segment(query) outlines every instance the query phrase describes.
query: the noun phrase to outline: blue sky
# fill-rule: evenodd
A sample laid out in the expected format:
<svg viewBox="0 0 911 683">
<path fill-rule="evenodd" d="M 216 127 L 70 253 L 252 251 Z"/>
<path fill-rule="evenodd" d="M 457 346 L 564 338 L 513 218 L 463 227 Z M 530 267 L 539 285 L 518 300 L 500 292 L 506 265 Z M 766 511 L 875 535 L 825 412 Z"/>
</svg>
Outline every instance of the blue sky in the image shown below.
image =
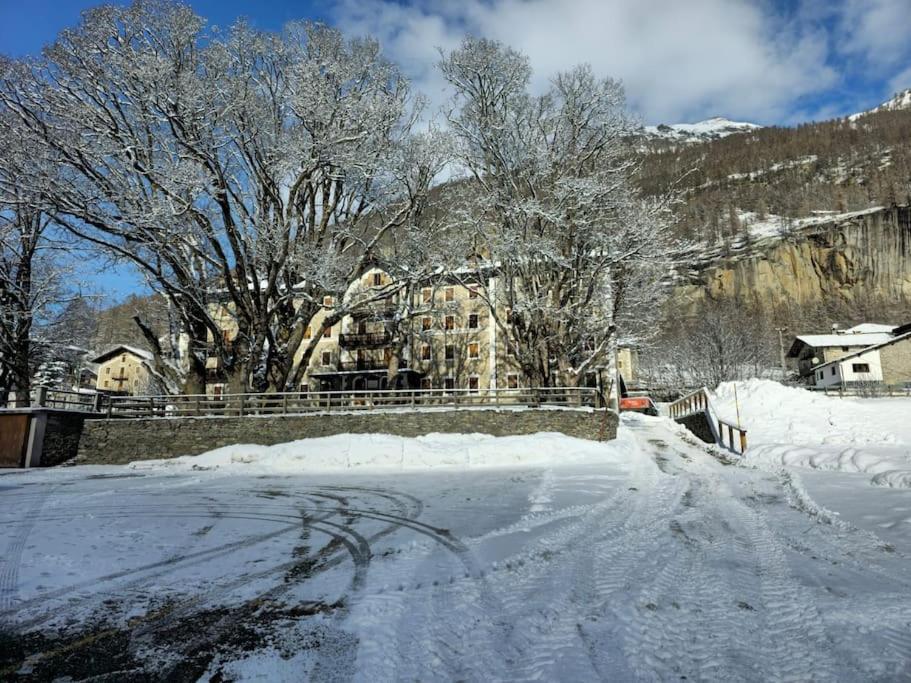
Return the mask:
<svg viewBox="0 0 911 683">
<path fill-rule="evenodd" d="M 447 93 L 434 67 L 440 49 L 452 49 L 466 32 L 500 40 L 528 54 L 535 72 L 534 87 L 543 88 L 552 73 L 588 61 L 599 74 L 623 79 L 631 107 L 649 124 L 687 122 L 718 116 L 770 125 L 784 125 L 845 115 L 874 106 L 899 90 L 911 87 L 911 42 L 906 35 L 911 23 L 911 0 L 366 0 L 242 2 L 238 0 L 190 0 L 189 4 L 212 24 L 225 26 L 242 16 L 261 29 L 278 30 L 290 19 L 315 19 L 330 23 L 351 34 L 373 34 L 434 105 L 444 102 Z M 80 11 L 97 3 L 80 0 L 0 0 L 0 52 L 16 56 L 36 54 L 62 29 L 78 22 Z M 135 287 L 136 277 L 121 269 L 108 268 L 101 280 L 113 298 Z"/>
</svg>

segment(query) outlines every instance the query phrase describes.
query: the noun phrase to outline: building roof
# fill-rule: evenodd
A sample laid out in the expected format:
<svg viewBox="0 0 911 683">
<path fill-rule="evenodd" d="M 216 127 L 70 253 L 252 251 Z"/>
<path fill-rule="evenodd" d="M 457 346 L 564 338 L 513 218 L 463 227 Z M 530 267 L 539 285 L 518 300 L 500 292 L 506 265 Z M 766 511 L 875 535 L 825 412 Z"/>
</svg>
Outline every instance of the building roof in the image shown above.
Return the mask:
<svg viewBox="0 0 911 683">
<path fill-rule="evenodd" d="M 911 339 L 911 331 L 906 333 L 892 337 L 884 341 L 845 355 L 840 358 L 832 360 L 814 367 L 814 370 L 825 367 L 831 366 L 857 357 L 865 354 L 871 351 L 875 351 L 881 348 L 903 340 Z"/>
<path fill-rule="evenodd" d="M 865 347 L 884 342 L 894 338 L 890 333 L 880 332 L 876 333 L 845 334 L 801 335 L 796 337 L 788 353 L 788 357 L 796 357 L 803 345 L 813 348 L 828 347 Z"/>
<path fill-rule="evenodd" d="M 152 360 L 154 355 L 150 352 L 139 348 L 126 345 L 117 345 L 110 348 L 90 361 L 93 363 L 99 364 L 112 357 L 124 351 L 145 360 Z"/>
<path fill-rule="evenodd" d="M 856 333 L 860 334 L 873 333 L 881 333 L 894 334 L 894 329 L 898 326 L 890 324 L 867 323 L 863 323 L 844 330 L 844 333 Z"/>
</svg>

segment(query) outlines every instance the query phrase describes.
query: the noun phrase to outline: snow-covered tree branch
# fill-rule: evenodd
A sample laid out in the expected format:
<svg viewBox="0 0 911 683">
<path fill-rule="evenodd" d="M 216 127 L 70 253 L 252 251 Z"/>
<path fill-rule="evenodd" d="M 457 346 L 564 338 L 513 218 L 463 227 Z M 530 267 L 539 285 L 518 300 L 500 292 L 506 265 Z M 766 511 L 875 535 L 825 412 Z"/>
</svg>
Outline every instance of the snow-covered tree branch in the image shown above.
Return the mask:
<svg viewBox="0 0 911 683">
<path fill-rule="evenodd" d="M 617 81 L 597 79 L 586 65 L 555 76 L 548 91 L 536 97 L 529 93 L 530 68 L 525 57 L 493 41 L 470 38 L 440 62 L 442 72 L 457 94 L 448 120 L 459 141 L 459 159 L 469 174 L 456 215 L 500 274 L 498 291 L 486 293 L 491 311 L 528 379 L 539 384 L 576 383 L 595 368 L 608 365 L 621 321 L 624 335 L 634 331 L 630 324 L 646 310 L 658 310 L 661 291 L 656 271 L 668 252 L 666 233 L 667 200 L 643 201 L 630 183 L 636 164 L 631 140 L 637 125 L 626 112 L 623 90 Z"/>
<path fill-rule="evenodd" d="M 303 343 L 305 326 L 329 295 L 339 302 L 351 277 L 384 234 L 402 223 L 424 188 L 403 188 L 395 171 L 399 146 L 408 139 L 416 110 L 405 80 L 372 40 L 345 40 L 338 32 L 321 25 L 292 24 L 281 35 L 257 31 L 241 23 L 224 33 L 205 29 L 203 20 L 182 4 L 141 0 L 126 8 L 107 6 L 88 11 L 79 27 L 63 32 L 38 63 L 6 63 L 0 85 L 0 102 L 18 118 L 33 143 L 57 163 L 54 172 L 25 180 L 46 199 L 54 219 L 77 235 L 138 266 L 172 304 L 191 340 L 190 390 L 198 390 L 205 371 L 205 347 L 219 359 L 233 388 L 282 388 L 293 380 L 295 355 Z M 237 333 L 227 341 L 219 314 L 230 316 Z"/>
</svg>

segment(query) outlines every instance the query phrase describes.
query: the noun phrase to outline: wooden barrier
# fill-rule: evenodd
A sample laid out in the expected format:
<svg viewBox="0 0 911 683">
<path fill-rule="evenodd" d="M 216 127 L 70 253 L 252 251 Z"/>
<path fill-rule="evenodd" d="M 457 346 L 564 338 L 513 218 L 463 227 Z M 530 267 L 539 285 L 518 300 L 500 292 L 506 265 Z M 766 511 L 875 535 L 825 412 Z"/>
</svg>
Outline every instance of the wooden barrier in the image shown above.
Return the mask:
<svg viewBox="0 0 911 683">
<path fill-rule="evenodd" d="M 700 413 L 704 413 L 707 421 L 715 435 L 716 444 L 737 453 L 744 454 L 747 448 L 747 430 L 738 425 L 735 425 L 718 418 L 711 403 L 710 397 L 707 389 L 703 387 L 672 402 L 669 407 L 669 414 L 671 418 L 676 420 Z"/>
</svg>

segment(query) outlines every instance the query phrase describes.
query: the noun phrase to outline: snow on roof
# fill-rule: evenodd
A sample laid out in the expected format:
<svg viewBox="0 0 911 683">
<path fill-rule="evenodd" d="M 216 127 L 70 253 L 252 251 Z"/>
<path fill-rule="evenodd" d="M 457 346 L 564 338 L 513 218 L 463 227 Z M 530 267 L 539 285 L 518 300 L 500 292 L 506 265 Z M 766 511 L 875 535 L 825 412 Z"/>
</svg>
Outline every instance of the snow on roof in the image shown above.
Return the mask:
<svg viewBox="0 0 911 683">
<path fill-rule="evenodd" d="M 911 339 L 911 332 L 896 336 L 891 336 L 882 342 L 876 343 L 841 357 L 817 366 L 813 369 L 817 369 L 840 363 L 863 355 L 871 351 L 875 351 L 882 347 L 902 340 Z"/>
<path fill-rule="evenodd" d="M 891 340 L 893 338 L 891 334 L 879 332 L 880 333 L 840 334 L 812 335 L 800 335 L 795 338 L 795 343 L 799 341 L 808 346 L 816 348 L 821 347 L 865 347 Z"/>
<path fill-rule="evenodd" d="M 850 328 L 849 328 L 844 331 L 846 333 L 887 333 L 891 334 L 898 325 L 870 323 L 863 323 Z"/>
<path fill-rule="evenodd" d="M 101 363 L 108 358 L 116 354 L 122 350 L 141 358 L 145 360 L 152 360 L 154 355 L 150 352 L 139 348 L 121 344 L 112 347 L 96 357 L 92 359 L 92 363 Z"/>
</svg>

